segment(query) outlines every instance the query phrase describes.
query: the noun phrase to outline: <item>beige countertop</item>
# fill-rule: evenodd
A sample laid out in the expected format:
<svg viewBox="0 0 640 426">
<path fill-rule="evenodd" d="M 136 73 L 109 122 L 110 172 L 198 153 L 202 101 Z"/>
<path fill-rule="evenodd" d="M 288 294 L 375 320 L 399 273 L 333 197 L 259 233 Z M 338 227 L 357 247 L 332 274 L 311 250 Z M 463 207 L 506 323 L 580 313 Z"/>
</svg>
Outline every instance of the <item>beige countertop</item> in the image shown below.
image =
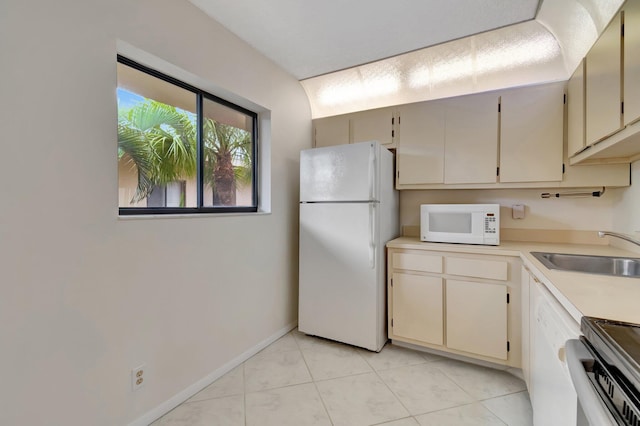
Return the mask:
<svg viewBox="0 0 640 426">
<path fill-rule="evenodd" d="M 498 246 L 490 246 L 420 242 L 417 237 L 400 237 L 387 243 L 388 248 L 431 250 L 446 252 L 480 254 L 520 257 L 527 268 L 539 279 L 578 322 L 582 316 L 589 316 L 629 322 L 640 324 L 640 278 L 613 277 L 608 276 L 548 269 L 529 253 L 533 251 L 613 256 L 640 257 L 637 253 L 632 252 L 605 245 L 542 243 L 533 243 L 517 241 L 504 241 Z"/>
</svg>

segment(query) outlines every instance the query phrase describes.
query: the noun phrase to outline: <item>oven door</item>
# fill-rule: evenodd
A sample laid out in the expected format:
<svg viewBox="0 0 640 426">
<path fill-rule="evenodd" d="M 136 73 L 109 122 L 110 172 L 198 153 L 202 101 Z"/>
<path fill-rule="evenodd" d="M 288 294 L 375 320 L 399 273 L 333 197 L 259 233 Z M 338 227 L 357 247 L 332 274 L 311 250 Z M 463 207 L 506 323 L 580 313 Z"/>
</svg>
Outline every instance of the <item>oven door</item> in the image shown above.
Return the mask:
<svg viewBox="0 0 640 426">
<path fill-rule="evenodd" d="M 622 421 L 620 423 L 615 419 L 604 398 L 599 392 L 589 377 L 593 372 L 593 366 L 597 362 L 596 358 L 582 341 L 575 339 L 571 339 L 566 342 L 565 349 L 566 360 L 570 374 L 578 399 L 578 426 L 588 425 L 593 426 L 613 426 L 626 423 Z"/>
</svg>

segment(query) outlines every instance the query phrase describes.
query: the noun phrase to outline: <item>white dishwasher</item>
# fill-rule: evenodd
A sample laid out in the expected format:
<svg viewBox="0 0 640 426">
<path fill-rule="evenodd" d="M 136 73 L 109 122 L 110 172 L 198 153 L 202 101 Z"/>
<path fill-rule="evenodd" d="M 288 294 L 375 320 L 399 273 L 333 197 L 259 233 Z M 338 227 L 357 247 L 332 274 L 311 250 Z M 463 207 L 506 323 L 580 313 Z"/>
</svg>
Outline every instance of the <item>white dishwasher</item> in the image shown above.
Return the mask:
<svg viewBox="0 0 640 426">
<path fill-rule="evenodd" d="M 535 285 L 531 286 L 532 321 L 531 330 L 531 374 L 530 395 L 534 416 L 534 426 L 572 426 L 577 424 L 577 415 L 578 411 L 577 396 L 564 358 L 566 340 L 577 338 L 580 334 L 580 326 L 566 311 L 548 290 L 535 279 Z"/>
</svg>

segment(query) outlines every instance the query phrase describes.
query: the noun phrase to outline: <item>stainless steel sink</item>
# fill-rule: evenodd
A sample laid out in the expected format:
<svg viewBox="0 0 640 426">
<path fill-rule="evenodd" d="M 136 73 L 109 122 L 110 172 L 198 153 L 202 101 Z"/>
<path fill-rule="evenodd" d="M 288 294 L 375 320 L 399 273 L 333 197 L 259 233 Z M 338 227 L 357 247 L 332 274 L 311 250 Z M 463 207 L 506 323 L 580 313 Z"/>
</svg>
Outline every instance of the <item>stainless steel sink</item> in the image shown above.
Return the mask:
<svg viewBox="0 0 640 426">
<path fill-rule="evenodd" d="M 531 254 L 548 268 L 553 269 L 604 275 L 628 277 L 640 277 L 640 258 L 629 258 L 602 256 L 536 252 L 531 252 Z"/>
</svg>

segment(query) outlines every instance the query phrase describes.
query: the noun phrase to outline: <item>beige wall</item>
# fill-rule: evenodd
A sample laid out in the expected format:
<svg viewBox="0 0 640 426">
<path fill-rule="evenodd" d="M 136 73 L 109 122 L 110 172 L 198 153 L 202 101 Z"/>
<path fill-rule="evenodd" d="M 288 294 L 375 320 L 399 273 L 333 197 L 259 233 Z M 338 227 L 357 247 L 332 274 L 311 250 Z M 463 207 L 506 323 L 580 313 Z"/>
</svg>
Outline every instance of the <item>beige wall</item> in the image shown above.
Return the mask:
<svg viewBox="0 0 640 426">
<path fill-rule="evenodd" d="M 625 188 L 614 190 L 607 190 L 601 198 L 560 198 L 542 199 L 540 193 L 552 191 L 548 189 L 538 190 L 529 189 L 521 190 L 444 190 L 402 191 L 400 199 L 401 205 L 401 225 L 419 226 L 419 205 L 429 203 L 496 203 L 501 205 L 501 228 L 567 230 L 596 230 L 612 228 L 612 214 L 614 207 L 620 202 L 621 198 L 631 188 Z M 513 204 L 525 204 L 525 219 L 512 219 L 511 208 Z M 562 192 L 571 190 L 556 190 Z"/>
<path fill-rule="evenodd" d="M 299 149 L 312 146 L 309 104 L 299 83 L 184 0 L 61 0 L 56 2 L 3 0 L 0 5 L 0 100 L 0 123 L 2 128 L 0 236 L 0 378 L 0 425 L 127 425 L 265 339 L 297 320 L 297 219 Z M 270 131 L 271 147 L 264 145 L 262 170 L 270 171 L 262 184 L 273 189 L 263 205 L 272 214 L 197 218 L 119 220 L 116 142 L 116 51 L 117 39 L 161 59 L 205 89 L 224 96 L 233 94 L 260 107 L 261 121 Z M 130 389 L 130 368 L 146 363 L 147 385 L 133 394 Z"/>
</svg>

